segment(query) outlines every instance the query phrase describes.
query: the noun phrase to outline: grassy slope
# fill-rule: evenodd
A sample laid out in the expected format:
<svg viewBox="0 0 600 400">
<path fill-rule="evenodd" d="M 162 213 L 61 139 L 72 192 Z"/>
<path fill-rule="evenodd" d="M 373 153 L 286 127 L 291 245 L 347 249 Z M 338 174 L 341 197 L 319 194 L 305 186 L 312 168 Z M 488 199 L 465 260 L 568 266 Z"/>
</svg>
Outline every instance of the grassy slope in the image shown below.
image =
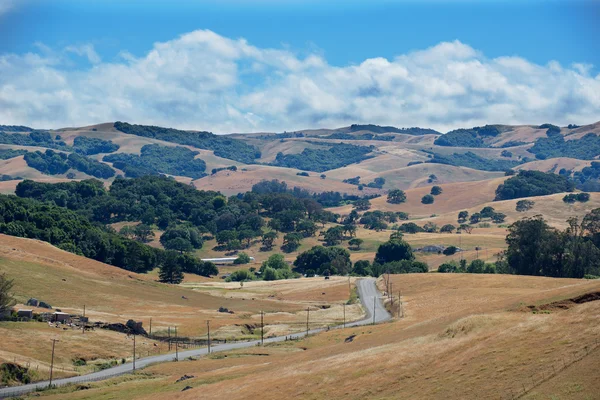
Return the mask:
<svg viewBox="0 0 600 400">
<path fill-rule="evenodd" d="M 600 282 L 545 278 L 508 276 L 438 275 L 394 275 L 394 287 L 402 289 L 405 318 L 395 322 L 374 327 L 353 328 L 321 334 L 300 342 L 232 352 L 226 358 L 215 356 L 199 360 L 157 365 L 146 369 L 146 375 L 130 380 L 119 379 L 114 382 L 92 384 L 89 390 L 71 393 L 62 393 L 46 397 L 63 399 L 105 398 L 158 399 L 168 397 L 183 399 L 203 398 L 254 399 L 302 398 L 319 399 L 341 398 L 358 399 L 369 398 L 392 399 L 428 398 L 437 399 L 496 398 L 520 391 L 524 383 L 528 389 L 544 372 L 546 376 L 576 352 L 594 343 L 599 332 L 600 302 L 587 303 L 568 310 L 536 315 L 522 310 L 521 304 L 535 304 L 573 296 L 600 288 Z M 590 378 L 589 365 L 598 365 L 598 352 L 586 357 L 586 363 L 576 363 L 550 380 L 549 384 L 538 389 L 550 395 L 557 393 L 572 382 L 568 373 L 577 378 L 579 398 L 592 398 L 599 388 L 598 381 Z M 193 375 L 192 379 L 176 384 L 172 383 L 184 374 Z M 352 334 L 356 335 L 352 343 L 344 343 L 344 339 Z M 188 384 L 192 390 L 180 392 Z"/>
</svg>

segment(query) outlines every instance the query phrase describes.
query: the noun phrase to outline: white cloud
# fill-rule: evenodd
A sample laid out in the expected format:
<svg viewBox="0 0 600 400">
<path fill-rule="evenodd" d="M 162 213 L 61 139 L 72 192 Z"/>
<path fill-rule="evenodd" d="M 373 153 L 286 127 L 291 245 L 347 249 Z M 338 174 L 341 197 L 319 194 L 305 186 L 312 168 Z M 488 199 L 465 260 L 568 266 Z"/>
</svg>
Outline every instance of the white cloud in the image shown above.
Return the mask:
<svg viewBox="0 0 600 400">
<path fill-rule="evenodd" d="M 70 46 L 57 52 L 39 44 L 37 53 L 15 54 L 0 54 L 0 123 L 48 127 L 78 126 L 117 120 L 220 132 L 277 131 L 319 127 L 334 127 L 357 123 L 431 127 L 442 131 L 490 123 L 522 124 L 531 123 L 583 124 L 600 120 L 600 76 L 590 77 L 591 66 L 583 64 L 562 66 L 555 62 L 544 65 L 537 65 L 515 56 L 488 59 L 480 52 L 459 41 L 445 42 L 427 49 L 399 55 L 392 60 L 381 58 L 366 59 L 359 64 L 340 67 L 330 65 L 319 51 L 301 58 L 288 49 L 259 48 L 242 39 L 227 38 L 210 31 L 201 30 L 188 33 L 170 41 L 158 43 L 144 56 L 136 57 L 124 50 L 114 62 L 103 62 L 91 45 Z M 92 65 L 83 69 L 74 69 L 69 53 L 87 58 Z"/>
<path fill-rule="evenodd" d="M 0 0 L 0 15 L 1 15 L 9 11 L 13 8 L 15 4 L 15 0 Z"/>
<path fill-rule="evenodd" d="M 77 54 L 77 55 L 86 57 L 91 64 L 97 64 L 101 62 L 101 58 L 100 57 L 95 50 L 93 45 L 89 44 L 77 46 L 69 46 L 65 48 L 65 51 Z"/>
</svg>

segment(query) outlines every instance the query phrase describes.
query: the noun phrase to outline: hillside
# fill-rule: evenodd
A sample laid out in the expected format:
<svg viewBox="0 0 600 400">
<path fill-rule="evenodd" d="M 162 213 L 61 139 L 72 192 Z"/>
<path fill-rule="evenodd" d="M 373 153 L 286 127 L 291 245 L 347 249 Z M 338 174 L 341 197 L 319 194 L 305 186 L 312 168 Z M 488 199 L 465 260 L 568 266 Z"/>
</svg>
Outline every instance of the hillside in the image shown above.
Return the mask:
<svg viewBox="0 0 600 400">
<path fill-rule="evenodd" d="M 495 398 L 499 393 L 521 395 L 524 389 L 533 397 L 537 393 L 559 394 L 575 381 L 579 384 L 578 393 L 589 398 L 599 389 L 597 380 L 590 379 L 589 366 L 598 365 L 596 338 L 600 303 L 596 301 L 572 306 L 564 310 L 551 308 L 549 313 L 532 313 L 525 305 L 543 304 L 600 290 L 599 282 L 527 277 L 450 275 L 415 275 L 392 276 L 394 287 L 402 290 L 404 317 L 391 323 L 367 328 L 353 328 L 321 334 L 302 341 L 271 345 L 255 350 L 232 351 L 225 357 L 218 355 L 198 360 L 152 366 L 145 370 L 153 379 L 142 376 L 91 384 L 85 395 L 157 399 L 172 395 L 182 399 L 203 398 L 222 398 L 225 393 L 230 399 L 255 398 L 364 398 L 376 396 L 380 398 L 433 398 L 438 399 Z M 79 398 L 80 393 L 63 390 L 53 395 L 51 391 L 42 395 L 46 398 Z M 184 382 L 172 384 L 185 373 L 194 377 Z M 347 337 L 354 337 L 351 343 L 343 342 Z M 185 385 L 192 388 L 179 394 Z"/>
</svg>

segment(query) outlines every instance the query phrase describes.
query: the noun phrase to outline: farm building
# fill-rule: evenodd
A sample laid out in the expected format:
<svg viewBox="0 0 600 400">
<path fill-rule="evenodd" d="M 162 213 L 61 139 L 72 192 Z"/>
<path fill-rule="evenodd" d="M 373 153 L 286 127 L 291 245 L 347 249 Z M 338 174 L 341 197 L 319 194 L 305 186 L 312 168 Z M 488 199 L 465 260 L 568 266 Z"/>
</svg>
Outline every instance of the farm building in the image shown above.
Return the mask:
<svg viewBox="0 0 600 400">
<path fill-rule="evenodd" d="M 19 309 L 17 312 L 17 317 L 22 318 L 32 319 L 33 317 L 33 310 L 29 309 Z"/>
<path fill-rule="evenodd" d="M 70 319 L 70 315 L 68 313 L 60 312 L 55 312 L 54 314 L 53 312 L 52 322 L 65 322 L 69 320 Z"/>
</svg>

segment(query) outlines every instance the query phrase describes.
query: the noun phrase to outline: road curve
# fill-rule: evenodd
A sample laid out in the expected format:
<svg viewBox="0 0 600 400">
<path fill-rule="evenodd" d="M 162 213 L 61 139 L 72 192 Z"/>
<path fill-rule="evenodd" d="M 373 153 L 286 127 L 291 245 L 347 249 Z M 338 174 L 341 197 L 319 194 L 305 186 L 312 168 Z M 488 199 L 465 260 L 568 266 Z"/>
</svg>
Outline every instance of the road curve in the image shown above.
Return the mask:
<svg viewBox="0 0 600 400">
<path fill-rule="evenodd" d="M 357 326 L 384 322 L 390 320 L 391 316 L 384 307 L 374 278 L 363 278 L 357 281 L 358 293 L 367 315 L 363 319 L 346 324 L 346 327 Z M 53 385 L 60 386 L 102 380 L 128 373 L 133 372 L 133 363 L 126 363 L 104 370 L 84 375 L 53 380 Z M 14 387 L 0 389 L 0 398 L 19 396 L 48 386 L 49 381 L 41 381 L 35 383 Z M 140 369 L 152 364 L 173 361 L 176 353 L 167 354 L 136 359 L 136 369 Z M 211 346 L 211 353 L 256 346 L 260 343 L 259 339 L 247 342 L 238 342 Z M 188 357 L 196 357 L 208 354 L 207 348 L 179 351 L 179 359 L 183 360 Z M 265 343 L 281 342 L 289 338 L 294 339 L 306 336 L 306 332 L 295 333 L 295 334 L 264 339 Z M 309 330 L 308 334 L 313 334 L 324 331 L 324 328 Z M 341 328 L 340 325 L 334 328 Z"/>
</svg>

